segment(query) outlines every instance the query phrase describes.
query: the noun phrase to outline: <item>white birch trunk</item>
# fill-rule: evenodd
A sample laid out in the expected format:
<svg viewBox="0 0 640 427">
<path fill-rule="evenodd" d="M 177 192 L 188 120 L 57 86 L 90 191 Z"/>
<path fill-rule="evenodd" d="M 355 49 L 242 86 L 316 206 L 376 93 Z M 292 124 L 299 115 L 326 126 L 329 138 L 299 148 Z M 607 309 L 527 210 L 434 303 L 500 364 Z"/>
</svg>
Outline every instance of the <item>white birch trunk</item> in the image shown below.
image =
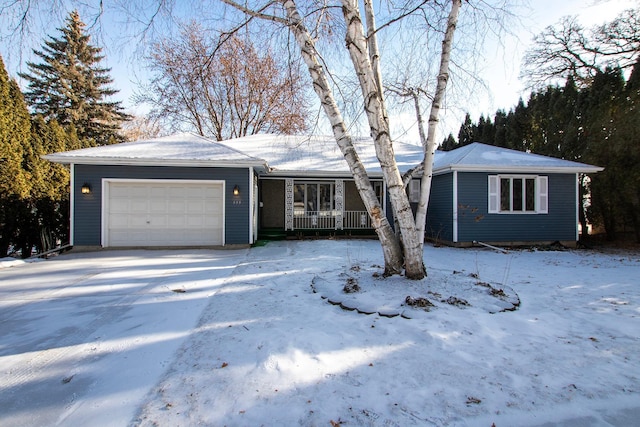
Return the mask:
<svg viewBox="0 0 640 427">
<path fill-rule="evenodd" d="M 448 17 L 446 29 L 442 44 L 441 60 L 434 97 L 431 105 L 431 109 L 429 117 L 427 139 L 424 141 L 422 117 L 420 113 L 419 106 L 416 99 L 416 107 L 425 155 L 423 162 L 423 173 L 421 181 L 421 189 L 420 198 L 416 214 L 416 224 L 417 232 L 424 238 L 428 205 L 432 180 L 433 162 L 436 146 L 436 136 L 437 126 L 439 122 L 439 112 L 446 88 L 449 76 L 449 67 L 451 52 L 451 48 L 461 6 L 463 0 L 452 0 L 452 7 Z"/>
<path fill-rule="evenodd" d="M 324 69 L 318 60 L 318 55 L 315 49 L 315 44 L 310 34 L 304 25 L 293 0 L 287 0 L 282 2 L 288 17 L 288 25 L 300 48 L 303 59 L 307 66 L 313 82 L 313 87 L 330 122 L 336 140 L 349 166 L 359 193 L 372 220 L 372 224 L 381 242 L 385 261 L 385 274 L 399 274 L 402 270 L 402 251 L 383 209 L 377 198 L 365 169 L 358 156 L 332 92 Z"/>
<path fill-rule="evenodd" d="M 425 270 L 422 258 L 423 243 L 417 234 L 413 215 L 395 159 L 386 113 L 381 96 L 382 88 L 378 83 L 377 74 L 374 70 L 370 59 L 371 55 L 360 16 L 358 0 L 342 0 L 344 18 L 347 26 L 346 42 L 355 71 L 359 79 L 364 102 L 364 106 L 375 148 L 377 157 L 380 163 L 394 213 L 402 235 L 406 277 L 412 279 L 422 279 L 425 275 Z M 371 37 L 375 37 L 375 33 L 371 33 Z"/>
</svg>

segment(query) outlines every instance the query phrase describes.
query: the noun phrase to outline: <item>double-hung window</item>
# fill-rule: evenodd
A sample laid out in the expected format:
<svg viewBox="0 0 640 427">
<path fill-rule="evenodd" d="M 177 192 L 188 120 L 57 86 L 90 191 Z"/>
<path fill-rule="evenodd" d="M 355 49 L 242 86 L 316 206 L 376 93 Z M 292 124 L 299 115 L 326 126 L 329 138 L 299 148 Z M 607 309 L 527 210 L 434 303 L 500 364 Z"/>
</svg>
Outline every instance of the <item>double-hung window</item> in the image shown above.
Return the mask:
<svg viewBox="0 0 640 427">
<path fill-rule="evenodd" d="M 488 178 L 488 213 L 535 214 L 539 214 L 548 213 L 548 177 L 544 176 L 518 175 L 490 175 Z"/>
</svg>

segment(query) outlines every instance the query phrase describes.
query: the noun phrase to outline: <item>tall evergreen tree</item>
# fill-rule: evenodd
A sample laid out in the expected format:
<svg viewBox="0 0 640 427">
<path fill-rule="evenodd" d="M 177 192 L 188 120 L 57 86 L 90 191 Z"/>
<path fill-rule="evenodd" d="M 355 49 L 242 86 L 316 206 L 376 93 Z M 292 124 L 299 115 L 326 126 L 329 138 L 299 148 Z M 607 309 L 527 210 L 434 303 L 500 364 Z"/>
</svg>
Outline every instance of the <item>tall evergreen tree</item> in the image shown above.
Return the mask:
<svg viewBox="0 0 640 427">
<path fill-rule="evenodd" d="M 494 120 L 494 131 L 495 129 L 493 144 L 499 147 L 509 148 L 510 146 L 509 142 L 506 137 L 507 115 L 505 111 L 500 109 L 496 112 Z"/>
<path fill-rule="evenodd" d="M 621 141 L 626 142 L 616 148 L 616 158 L 620 159 L 621 167 L 626 172 L 624 178 L 624 186 L 620 189 L 625 211 L 633 227 L 636 240 L 640 244 L 640 126 L 637 125 L 640 121 L 640 59 L 634 66 L 630 77 L 626 84 L 623 98 L 624 106 L 621 110 L 622 114 L 618 128 L 621 134 Z"/>
<path fill-rule="evenodd" d="M 23 168 L 30 142 L 30 126 L 29 115 L 21 93 L 15 80 L 10 79 L 0 56 L 0 257 L 5 255 L 13 243 L 18 232 L 18 224 L 16 220 L 22 203 L 28 198 L 31 190 L 31 178 L 29 173 Z"/>
<path fill-rule="evenodd" d="M 464 146 L 470 144 L 474 142 L 473 125 L 469 113 L 466 113 L 464 121 L 459 130 L 458 137 L 458 146 Z"/>
<path fill-rule="evenodd" d="M 507 118 L 507 122 L 505 132 L 505 137 L 511 148 L 522 151 L 527 151 L 527 141 L 529 138 L 531 128 L 528 109 L 522 98 L 520 98 L 515 108 L 508 113 Z"/>
<path fill-rule="evenodd" d="M 621 105 L 624 109 L 624 79 L 620 69 L 607 68 L 604 72 L 597 72 L 591 85 L 588 90 L 588 97 L 585 106 L 586 148 L 585 161 L 604 167 L 604 171 L 593 176 L 591 184 L 592 196 L 591 219 L 603 225 L 608 238 L 612 240 L 616 238 L 620 223 L 624 221 L 625 214 L 624 209 L 623 190 L 627 185 L 626 179 L 627 173 L 621 162 L 620 155 L 624 156 L 627 143 L 619 129 L 621 114 Z"/>
<path fill-rule="evenodd" d="M 47 121 L 54 119 L 64 127 L 74 125 L 84 145 L 103 145 L 124 140 L 118 133 L 120 124 L 130 118 L 123 110 L 119 102 L 109 101 L 110 97 L 119 92 L 109 86 L 113 81 L 109 75 L 110 69 L 102 67 L 100 63 L 104 57 L 100 54 L 102 49 L 90 44 L 90 36 L 85 33 L 85 26 L 77 11 L 72 11 L 66 21 L 66 25 L 58 30 L 62 33 L 60 38 L 50 36 L 44 43 L 41 51 L 35 49 L 33 53 L 43 61 L 39 63 L 28 62 L 29 73 L 20 74 L 28 83 L 28 89 L 24 95 L 34 114 L 41 114 Z"/>
<path fill-rule="evenodd" d="M 32 225 L 27 245 L 36 246 L 39 251 L 45 251 L 53 247 L 57 241 L 64 243 L 68 242 L 69 234 L 69 171 L 67 167 L 44 160 L 42 155 L 63 151 L 74 145 L 74 137 L 72 133 L 67 133 L 55 120 L 48 123 L 39 115 L 32 120 L 33 155 L 29 164 L 31 168 L 33 187 L 31 198 Z"/>
<path fill-rule="evenodd" d="M 443 141 L 440 147 L 440 150 L 445 151 L 450 151 L 458 147 L 458 144 L 454 137 L 452 133 L 449 133 L 449 135 Z"/>
</svg>

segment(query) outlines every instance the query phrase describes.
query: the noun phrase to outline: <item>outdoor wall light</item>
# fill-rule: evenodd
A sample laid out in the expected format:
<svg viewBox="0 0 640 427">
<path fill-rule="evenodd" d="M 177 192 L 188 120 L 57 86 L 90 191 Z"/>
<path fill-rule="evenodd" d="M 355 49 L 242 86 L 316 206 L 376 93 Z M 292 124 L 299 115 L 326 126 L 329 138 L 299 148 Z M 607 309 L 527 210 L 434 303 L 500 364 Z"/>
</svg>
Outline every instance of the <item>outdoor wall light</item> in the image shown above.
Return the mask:
<svg viewBox="0 0 640 427">
<path fill-rule="evenodd" d="M 239 196 L 240 192 L 240 190 L 238 186 L 239 185 L 235 185 L 233 189 L 233 195 L 235 196 Z"/>
<path fill-rule="evenodd" d="M 84 183 L 81 188 L 81 193 L 84 194 L 90 194 L 91 192 L 91 185 L 87 183 Z"/>
</svg>

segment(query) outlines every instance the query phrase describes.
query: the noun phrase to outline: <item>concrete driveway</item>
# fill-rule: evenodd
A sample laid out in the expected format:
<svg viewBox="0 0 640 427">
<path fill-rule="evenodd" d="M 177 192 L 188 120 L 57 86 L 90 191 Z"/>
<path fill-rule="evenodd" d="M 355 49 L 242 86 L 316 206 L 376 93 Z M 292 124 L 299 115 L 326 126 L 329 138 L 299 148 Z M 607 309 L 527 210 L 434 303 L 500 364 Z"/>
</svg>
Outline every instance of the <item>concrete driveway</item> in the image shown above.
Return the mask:
<svg viewBox="0 0 640 427">
<path fill-rule="evenodd" d="M 101 425 L 127 425 L 134 413 L 171 361 L 174 354 L 196 323 L 210 296 L 222 287 L 235 268 L 247 256 L 247 251 L 184 250 L 158 251 L 127 250 L 86 253 L 68 253 L 52 259 L 0 269 L 0 424 L 4 426 L 30 425 L 92 425 L 99 419 Z"/>
</svg>

